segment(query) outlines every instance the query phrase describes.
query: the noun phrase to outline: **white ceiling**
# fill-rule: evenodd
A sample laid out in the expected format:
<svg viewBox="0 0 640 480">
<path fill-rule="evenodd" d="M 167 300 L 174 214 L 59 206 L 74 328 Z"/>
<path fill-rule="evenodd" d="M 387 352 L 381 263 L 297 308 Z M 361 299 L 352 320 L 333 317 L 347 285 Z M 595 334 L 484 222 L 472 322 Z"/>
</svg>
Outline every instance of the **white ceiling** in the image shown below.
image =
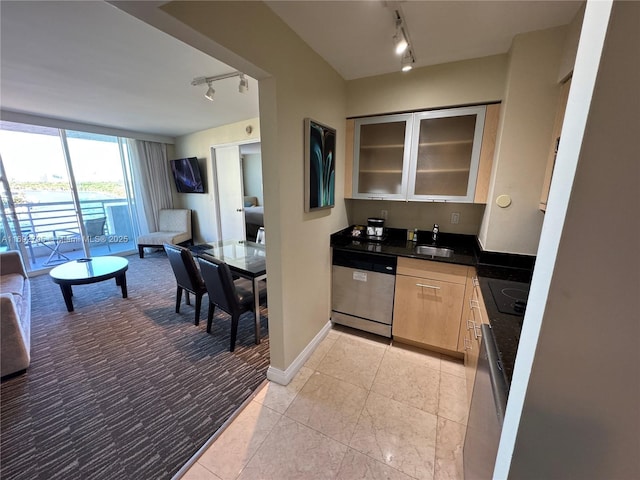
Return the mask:
<svg viewBox="0 0 640 480">
<path fill-rule="evenodd" d="M 394 54 L 392 38 L 395 32 L 395 10 L 399 11 L 408 31 L 417 67 L 506 53 L 515 34 L 544 29 L 567 24 L 573 19 L 583 1 L 541 1 L 537 0 L 501 1 L 474 0 L 470 1 L 435 1 L 415 0 L 395 2 L 391 1 L 370 0 L 366 1 L 267 1 L 268 5 L 310 46 L 348 80 L 400 71 L 400 58 Z"/>
<path fill-rule="evenodd" d="M 234 69 L 173 38 L 107 3 L 97 1 L 61 2 L 57 1 L 29 2 L 2 0 L 0 4 L 0 105 L 1 109 L 148 133 L 177 136 L 258 116 L 258 84 L 251 79 L 249 94 L 239 94 L 237 78 L 215 82 L 216 100 L 212 103 L 203 98 L 206 86 L 194 87 L 189 84 L 193 78 L 228 73 Z M 393 10 L 398 9 L 405 19 L 418 67 L 508 52 L 514 34 L 570 23 L 582 2 L 575 1 L 417 1 L 390 2 L 370 1 L 268 1 L 268 5 L 305 41 L 347 80 L 398 71 L 400 60 L 393 54 L 391 41 L 394 31 Z M 159 2 L 147 2 L 149 9 L 156 8 Z"/>
<path fill-rule="evenodd" d="M 205 99 L 206 85 L 194 87 L 190 83 L 195 77 L 212 76 L 235 71 L 234 69 L 187 45 L 102 1 L 78 2 L 24 2 L 0 1 L 0 61 L 0 104 L 2 109 L 140 132 L 159 134 L 172 137 L 259 116 L 257 81 L 250 80 L 249 91 L 243 95 L 238 92 L 238 77 L 213 83 L 216 93 L 214 103 Z"/>
</svg>

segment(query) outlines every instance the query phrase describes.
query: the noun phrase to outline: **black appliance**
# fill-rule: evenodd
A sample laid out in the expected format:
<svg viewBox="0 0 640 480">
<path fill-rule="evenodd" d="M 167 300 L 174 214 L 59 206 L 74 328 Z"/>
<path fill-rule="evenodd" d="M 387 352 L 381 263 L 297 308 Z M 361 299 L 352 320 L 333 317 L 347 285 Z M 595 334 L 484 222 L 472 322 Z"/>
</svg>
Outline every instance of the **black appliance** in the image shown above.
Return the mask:
<svg viewBox="0 0 640 480">
<path fill-rule="evenodd" d="M 529 293 L 529 284 L 515 281 L 496 279 L 488 279 L 487 281 L 495 304 L 499 312 L 522 317 L 525 312 L 527 300 Z"/>
</svg>

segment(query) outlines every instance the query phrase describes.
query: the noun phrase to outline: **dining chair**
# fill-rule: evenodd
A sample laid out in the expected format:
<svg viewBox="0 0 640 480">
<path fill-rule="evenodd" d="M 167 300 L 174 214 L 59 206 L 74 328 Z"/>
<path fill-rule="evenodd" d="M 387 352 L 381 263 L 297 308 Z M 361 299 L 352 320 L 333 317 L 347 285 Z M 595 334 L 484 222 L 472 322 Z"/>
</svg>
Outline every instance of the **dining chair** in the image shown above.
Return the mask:
<svg viewBox="0 0 640 480">
<path fill-rule="evenodd" d="M 254 310 L 254 296 L 251 290 L 245 288 L 238 282 L 234 282 L 229 266 L 224 262 L 210 256 L 206 258 L 199 256 L 197 260 L 200 266 L 200 270 L 208 293 L 209 301 L 209 307 L 207 323 L 207 333 L 211 333 L 212 322 L 216 306 L 231 316 L 230 351 L 234 351 L 236 342 L 239 318 L 242 313 Z M 262 300 L 267 290 L 261 290 L 259 295 Z"/>
<path fill-rule="evenodd" d="M 256 237 L 256 243 L 265 245 L 266 244 L 265 231 L 264 227 L 259 227 Z"/>
<path fill-rule="evenodd" d="M 189 292 L 195 295 L 195 325 L 199 325 L 200 314 L 203 295 L 208 292 L 196 263 L 190 251 L 186 248 L 176 245 L 165 244 L 163 246 L 168 257 L 177 282 L 176 305 L 176 313 L 179 313 L 183 289 L 185 292 L 186 305 L 190 305 Z"/>
</svg>

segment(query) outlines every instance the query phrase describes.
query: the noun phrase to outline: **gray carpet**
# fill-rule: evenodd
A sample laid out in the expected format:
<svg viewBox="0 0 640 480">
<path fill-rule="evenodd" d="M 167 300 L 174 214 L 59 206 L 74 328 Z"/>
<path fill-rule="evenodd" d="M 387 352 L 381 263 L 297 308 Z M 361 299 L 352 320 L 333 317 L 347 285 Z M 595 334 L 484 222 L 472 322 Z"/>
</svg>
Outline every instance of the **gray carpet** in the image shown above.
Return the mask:
<svg viewBox="0 0 640 480">
<path fill-rule="evenodd" d="M 58 286 L 46 275 L 32 279 L 32 363 L 26 374 L 4 380 L 0 387 L 0 479 L 170 479 L 259 385 L 265 378 L 270 356 L 265 307 L 261 313 L 263 342 L 255 346 L 252 312 L 241 317 L 235 352 L 229 353 L 229 317 L 217 311 L 211 335 L 206 333 L 207 296 L 203 302 L 200 325 L 194 326 L 194 308 L 183 304 L 180 315 L 174 312 L 175 281 L 164 252 L 155 252 L 141 260 L 136 256 L 127 257 L 130 262 L 127 278 L 129 298 L 123 299 L 113 280 L 97 284 L 74 287 L 74 313 L 67 312 Z"/>
</svg>

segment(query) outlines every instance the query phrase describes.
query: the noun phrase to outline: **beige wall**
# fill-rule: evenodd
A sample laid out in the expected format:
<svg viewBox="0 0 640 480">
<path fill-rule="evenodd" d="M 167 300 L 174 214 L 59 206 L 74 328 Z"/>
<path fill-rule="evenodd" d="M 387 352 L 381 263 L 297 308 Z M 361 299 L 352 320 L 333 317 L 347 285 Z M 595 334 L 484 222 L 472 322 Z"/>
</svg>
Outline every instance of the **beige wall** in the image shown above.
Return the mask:
<svg viewBox="0 0 640 480">
<path fill-rule="evenodd" d="M 636 212 L 640 201 L 640 138 L 637 131 L 640 124 L 640 2 L 615 2 L 608 22 L 610 2 L 597 1 L 588 3 L 576 63 L 549 201 L 525 319 L 494 478 L 525 479 L 640 479 L 640 356 L 638 345 L 640 334 L 637 301 L 640 284 L 640 218 Z"/>
<path fill-rule="evenodd" d="M 258 201 L 258 205 L 264 205 L 262 182 L 262 162 L 260 154 L 243 154 L 242 157 L 243 175 L 244 189 L 244 195 L 253 196 L 257 197 Z"/>
<path fill-rule="evenodd" d="M 336 189 L 336 208 L 306 215 L 303 206 L 303 119 L 308 116 L 336 128 L 338 136 L 336 186 L 344 183 L 344 142 L 346 109 L 346 85 L 339 75 L 289 29 L 270 9 L 260 2 L 173 2 L 162 7 L 164 11 L 213 41 L 223 49 L 227 49 L 268 74 L 259 78 L 261 132 L 265 214 L 265 228 L 267 232 L 267 267 L 269 274 L 269 324 L 272 367 L 283 370 L 289 366 L 330 319 L 330 256 L 329 237 L 331 233 L 348 225 L 341 187 Z"/>
<path fill-rule="evenodd" d="M 562 57 L 557 80 L 560 84 L 567 79 L 571 74 L 575 63 L 578 45 L 580 37 L 586 4 L 582 4 L 584 5 L 579 9 L 571 23 L 567 27 L 567 34 L 566 34 Z"/>
<path fill-rule="evenodd" d="M 492 182 L 479 239 L 485 250 L 532 255 L 536 254 L 544 215 L 539 209 L 539 202 L 551 140 L 551 136 L 560 86 L 557 81 L 567 27 L 559 27 L 515 36 L 510 52 L 505 94 L 502 108 L 492 175 Z M 498 207 L 494 200 L 501 195 L 509 195 L 513 202 L 506 208 Z"/>
<path fill-rule="evenodd" d="M 401 72 L 354 80 L 348 82 L 347 116 L 352 117 L 398 112 L 438 108 L 461 105 L 489 103 L 501 100 L 503 96 L 507 69 L 507 54 L 413 69 L 409 74 Z"/>
<path fill-rule="evenodd" d="M 441 232 L 476 235 L 479 230 L 485 206 L 474 204 L 440 203 L 428 202 L 430 203 L 415 202 L 365 200 L 347 199 L 347 206 L 349 223 L 365 225 L 368 217 L 382 217 L 381 210 L 387 210 L 387 219 L 384 226 L 396 228 L 410 229 L 431 230 L 434 223 L 438 224 Z M 451 215 L 455 212 L 459 213 L 459 224 L 451 224 Z"/>
<path fill-rule="evenodd" d="M 254 118 L 239 122 L 194 133 L 176 138 L 174 149 L 174 156 L 169 158 L 198 157 L 202 172 L 205 177 L 206 187 L 206 194 L 193 194 L 177 193 L 173 184 L 172 189 L 174 208 L 188 208 L 193 210 L 193 218 L 194 240 L 199 243 L 218 240 L 216 222 L 215 203 L 216 193 L 214 188 L 212 159 L 210 150 L 212 146 L 226 144 L 251 141 L 258 141 L 260 137 L 259 118 Z M 245 128 L 250 125 L 253 127 L 251 134 L 247 134 Z"/>
</svg>

